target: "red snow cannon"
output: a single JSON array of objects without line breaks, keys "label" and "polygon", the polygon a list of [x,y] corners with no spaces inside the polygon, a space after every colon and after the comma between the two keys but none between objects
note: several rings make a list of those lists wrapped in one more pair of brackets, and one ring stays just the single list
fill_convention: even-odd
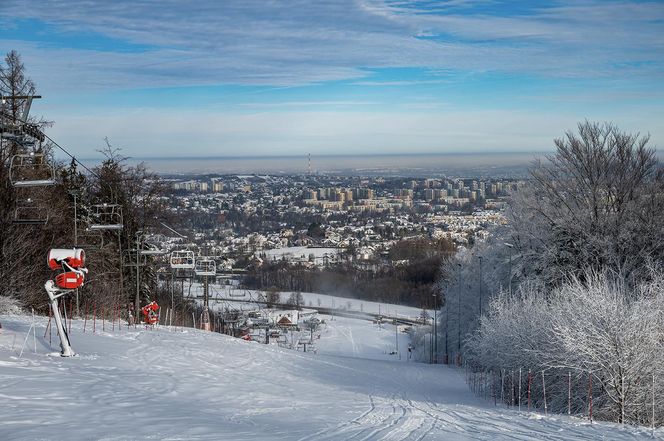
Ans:
[{"label": "red snow cannon", "polygon": [[84,276],[72,271],[61,273],[55,277],[55,283],[58,288],[63,289],[74,289],[78,288],[82,286],[84,282]]},{"label": "red snow cannon", "polygon": [[54,271],[62,268],[64,263],[73,269],[80,269],[84,267],[85,263],[85,253],[83,249],[77,248],[71,249],[52,249],[49,251],[47,259],[49,267]]},{"label": "red snow cannon", "polygon": [[159,306],[156,302],[152,301],[152,302],[148,304],[141,309],[144,316],[144,322],[147,324],[156,324],[159,319],[158,314]]}]

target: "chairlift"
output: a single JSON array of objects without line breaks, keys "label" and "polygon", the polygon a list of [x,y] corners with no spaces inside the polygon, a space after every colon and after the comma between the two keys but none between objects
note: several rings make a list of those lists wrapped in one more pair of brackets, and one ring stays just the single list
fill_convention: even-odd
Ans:
[{"label": "chairlift", "polygon": [[77,237],[77,246],[87,249],[100,249],[104,247],[104,239],[102,234],[98,231],[94,232],[87,229],[84,231],[79,233]]},{"label": "chairlift", "polygon": [[197,276],[216,276],[216,263],[213,259],[207,258],[199,258],[201,259],[196,259],[195,263],[195,267],[194,271]]},{"label": "chairlift", "polygon": [[93,205],[91,208],[93,210],[91,223],[88,228],[93,231],[104,230],[122,230],[123,226],[122,207],[117,204],[104,204]]},{"label": "chairlift", "polygon": [[56,184],[55,173],[55,169],[48,161],[46,156],[42,153],[31,153],[27,154],[15,154],[10,161],[9,176],[11,182],[14,187],[24,187],[51,186]]},{"label": "chairlift", "polygon": [[141,250],[140,249],[139,254],[145,256],[150,256],[161,255],[166,254],[166,251],[158,249],[144,249],[146,250]]},{"label": "chairlift", "polygon": [[[48,211],[46,208],[38,206],[17,206],[14,212],[13,223],[23,225],[46,225],[49,219]],[[29,198],[27,202],[32,202]]]},{"label": "chairlift", "polygon": [[182,250],[178,251],[173,251],[170,256],[170,265],[172,269],[188,269],[190,270],[195,268],[195,260],[193,251]]}]

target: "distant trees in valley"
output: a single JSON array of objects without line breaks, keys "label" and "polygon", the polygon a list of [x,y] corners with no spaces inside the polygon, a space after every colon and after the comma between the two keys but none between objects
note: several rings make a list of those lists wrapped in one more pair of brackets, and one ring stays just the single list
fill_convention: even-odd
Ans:
[{"label": "distant trees in valley", "polygon": [[442,263],[451,257],[455,248],[452,242],[444,239],[435,240],[420,238],[400,240],[390,250],[387,257],[382,259],[378,258],[368,261],[344,261],[321,268],[312,268],[303,264],[295,264],[284,261],[266,261],[262,265],[252,268],[243,282],[250,288],[264,289],[275,287],[285,291],[315,292],[372,301],[401,304],[429,308],[433,306],[432,294],[441,272]]}]

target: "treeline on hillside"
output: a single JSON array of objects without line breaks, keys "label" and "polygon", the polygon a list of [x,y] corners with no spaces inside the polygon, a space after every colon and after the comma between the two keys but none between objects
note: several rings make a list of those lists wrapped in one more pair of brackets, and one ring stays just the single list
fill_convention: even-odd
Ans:
[{"label": "treeline on hillside", "polygon": [[[86,251],[86,265],[89,270],[85,285],[80,291],[79,310],[96,307],[96,311],[111,311],[111,305],[120,305],[124,311],[128,303],[134,301],[136,293],[136,249],[147,248],[143,234],[156,224],[162,213],[162,182],[142,165],[128,166],[123,156],[106,140],[99,151],[105,156],[100,165],[83,171],[74,159],[69,164],[56,162],[54,158],[57,147],[43,132],[53,123],[33,118],[23,120],[28,99],[19,97],[34,96],[37,92],[34,84],[27,75],[19,54],[12,50],[0,65],[0,95],[4,96],[0,109],[0,126],[3,135],[0,139],[0,263],[1,295],[16,299],[23,307],[33,308],[39,313],[46,313],[48,305],[43,283],[53,276],[46,264],[46,255],[50,248],[71,248],[77,245]],[[141,256],[140,303],[158,298],[163,290],[158,284],[155,275],[156,268],[150,258]],[[55,177],[54,185],[17,186],[15,181],[23,179],[44,179],[44,174]],[[15,166],[22,155],[34,158],[43,158],[43,162],[19,169]],[[120,230],[90,230],[91,224],[123,224]],[[170,289],[165,295],[170,299]]]},{"label": "treeline on hillside", "polygon": [[389,258],[379,261],[356,261],[352,255],[352,249],[348,255],[349,261],[323,268],[308,268],[302,264],[294,265],[284,261],[266,262],[250,271],[243,281],[247,287],[257,289],[275,288],[286,291],[314,292],[369,301],[390,303],[429,308],[433,307],[433,295],[436,284],[441,274],[442,263],[453,253],[454,245],[446,240],[431,240],[419,238],[398,241],[389,251]]},{"label": "treeline on hillside", "polygon": [[[491,238],[457,254],[441,279],[441,293],[446,299],[446,307],[439,313],[438,336],[440,359],[462,361],[482,379],[497,378],[498,395],[510,400],[521,391],[520,401],[524,403],[533,372],[538,385],[531,397],[535,406],[555,411],[588,415],[591,396],[595,417],[626,423],[662,425],[664,421],[664,295],[664,172],[647,137],[623,132],[611,123],[580,122],[577,130],[555,140],[556,153],[533,165],[529,182],[511,197],[507,226],[494,230]],[[542,386],[546,380],[546,396]]]}]

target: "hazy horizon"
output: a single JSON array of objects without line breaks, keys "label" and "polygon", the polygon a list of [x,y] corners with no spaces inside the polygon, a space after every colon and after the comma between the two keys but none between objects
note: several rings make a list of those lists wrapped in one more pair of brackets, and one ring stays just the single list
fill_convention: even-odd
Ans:
[{"label": "hazy horizon", "polygon": [[[335,174],[433,176],[445,174],[483,176],[520,176],[524,174],[528,166],[536,157],[544,155],[550,152],[495,152],[473,153],[458,153],[348,154],[311,155],[311,172],[315,174]],[[226,156],[215,156],[149,157],[130,157],[126,159],[129,164],[145,163],[151,171],[164,175],[221,174],[303,174],[309,171],[309,157],[305,155]],[[101,158],[78,159],[87,166],[94,166],[100,162]]]}]

